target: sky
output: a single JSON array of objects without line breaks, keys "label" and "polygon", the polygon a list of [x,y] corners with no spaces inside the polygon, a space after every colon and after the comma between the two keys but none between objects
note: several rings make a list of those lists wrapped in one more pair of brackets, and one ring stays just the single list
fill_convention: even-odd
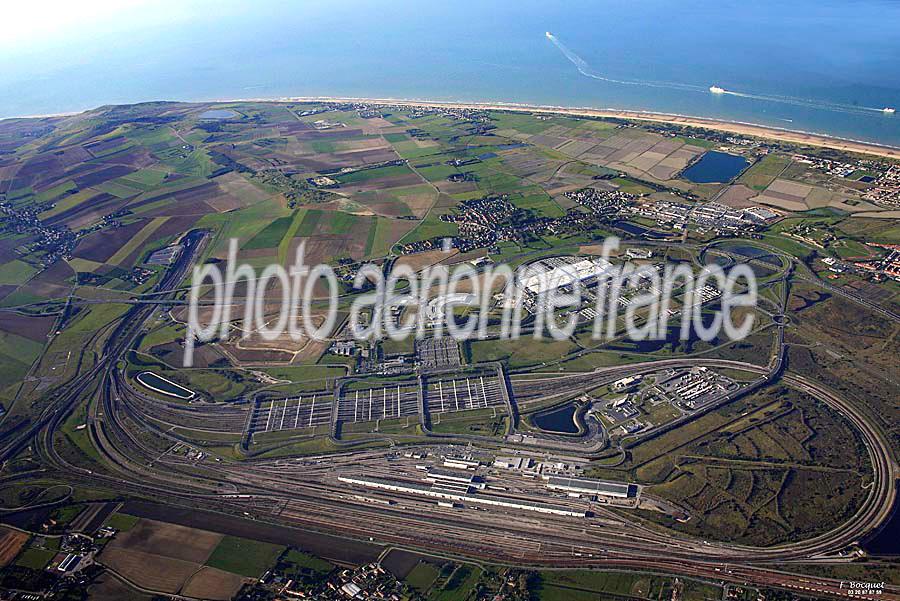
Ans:
[{"label": "sky", "polygon": [[[74,39],[89,40],[97,34],[152,28],[180,23],[189,20],[200,20],[206,17],[223,17],[247,10],[249,3],[242,0],[15,0],[3,3],[1,10],[3,28],[0,37],[0,57],[30,52],[38,48],[64,44]],[[269,0],[266,4],[288,10],[328,7],[329,0]]]},{"label": "sky", "polygon": [[[3,34],[0,38],[0,50],[13,51],[32,48],[60,36],[68,36],[78,32],[88,33],[101,27],[111,26],[121,16],[130,11],[146,11],[153,3],[149,0],[83,0],[79,2],[68,0],[28,0],[7,3],[2,9],[4,25]],[[162,2],[166,6],[170,2]]]}]

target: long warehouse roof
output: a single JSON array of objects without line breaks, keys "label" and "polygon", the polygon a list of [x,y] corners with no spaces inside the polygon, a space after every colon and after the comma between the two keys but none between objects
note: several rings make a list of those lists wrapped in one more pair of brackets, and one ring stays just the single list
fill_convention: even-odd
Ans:
[{"label": "long warehouse roof", "polygon": [[630,486],[629,484],[603,481],[590,479],[568,478],[551,476],[549,479],[548,486],[603,494],[627,496]]},{"label": "long warehouse roof", "polygon": [[368,476],[360,475],[358,476],[339,476],[339,480],[343,482],[377,488],[389,489],[440,498],[449,499],[478,504],[494,505],[540,512],[580,517],[585,517],[585,510],[566,506],[532,501],[495,495],[470,495],[444,491],[420,484],[406,481],[398,481]]}]

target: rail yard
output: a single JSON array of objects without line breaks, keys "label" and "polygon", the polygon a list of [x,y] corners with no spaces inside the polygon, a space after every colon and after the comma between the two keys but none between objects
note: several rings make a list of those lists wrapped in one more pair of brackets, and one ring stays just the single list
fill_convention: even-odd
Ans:
[{"label": "rail yard", "polygon": [[[243,539],[276,539],[280,529],[366,552],[339,564],[378,574],[391,553],[519,570],[615,570],[715,582],[726,596],[737,586],[805,597],[900,599],[900,584],[848,588],[848,578],[894,565],[867,552],[867,542],[893,522],[897,504],[895,357],[899,316],[885,296],[884,272],[851,286],[837,271],[857,263],[819,258],[830,243],[848,256],[862,248],[861,235],[834,240],[837,217],[792,217],[742,201],[731,207],[726,188],[674,184],[680,171],[659,162],[664,153],[680,152],[681,169],[710,147],[727,145],[748,163],[747,186],[767,189],[769,161],[792,177],[818,182],[809,164],[759,142],[737,143],[708,132],[697,138],[641,128],[629,122],[585,122],[540,115],[388,105],[290,108],[262,103],[253,121],[273,120],[271,139],[237,121],[194,118],[169,152],[189,161],[196,145],[214,145],[217,169],[196,177],[163,176],[179,205],[209,214],[155,215],[164,203],[152,191],[163,171],[104,188],[100,201],[123,211],[75,234],[57,249],[72,265],[76,286],[59,298],[28,297],[14,308],[0,307],[0,326],[39,337],[44,346],[2,409],[0,518],[45,511],[48,519],[29,531],[29,558],[51,552],[45,539],[104,529],[119,548],[131,521],[164,523],[169,511],[237,531]],[[338,328],[324,338],[261,335],[277,316],[268,303],[244,312],[251,279],[228,290],[230,318],[222,336],[194,340],[190,312],[215,313],[215,293],[201,288],[190,268],[223,263],[231,234],[247,237],[240,249],[254,267],[270,260],[284,263],[303,241],[314,258],[339,265]],[[350,289],[365,258],[385,273],[398,264],[416,273],[438,265],[465,265],[473,275],[463,291],[425,293],[364,314],[365,321],[402,329],[418,317],[426,335],[417,339],[355,338],[348,309],[368,291]],[[740,267],[756,275],[758,297],[752,306],[729,306],[719,286],[657,283],[671,264],[698,278],[720,268]],[[564,336],[548,337],[539,313],[549,295],[578,290],[578,303],[552,316],[573,326]],[[68,575],[105,561],[104,551],[68,548],[46,570]],[[746,337],[700,336],[701,325],[726,313],[753,323]],[[521,266],[523,278],[488,285],[483,307],[473,290],[497,262]],[[620,295],[604,278],[627,265],[647,278]],[[594,230],[626,235],[627,248],[607,257]],[[81,219],[78,201],[57,197],[42,210]],[[504,337],[506,309],[522,307],[520,339]],[[455,339],[448,326],[485,318],[477,337]],[[242,194],[255,198],[267,189],[252,227],[246,226]],[[565,157],[575,147],[579,156],[617,155],[613,168]],[[71,526],[49,524],[70,508],[88,505]],[[886,172],[883,165],[860,162],[858,171],[874,181]],[[668,174],[666,181],[638,176],[634,161]],[[19,229],[34,227],[30,215],[9,209]],[[316,295],[310,319],[320,324],[326,301]],[[144,252],[136,252],[158,227],[167,232]],[[354,596],[358,589],[338,581],[333,594]],[[800,189],[782,181],[765,198]],[[136,515],[111,521],[122,503]],[[629,323],[657,336],[630,337]],[[20,321],[43,324],[39,335],[22,328]],[[801,238],[820,250],[804,254],[797,250]],[[263,581],[261,570],[229,578]],[[181,588],[185,581],[165,593],[197,600]],[[117,205],[129,184],[140,192]],[[440,143],[455,153],[430,157]],[[605,339],[593,336],[602,313]],[[152,499],[157,510],[133,508]],[[515,180],[521,188],[494,192]],[[189,346],[195,363],[183,363]]]},{"label": "rail yard", "polygon": [[[792,561],[834,561],[842,551],[886,520],[894,502],[895,466],[883,435],[835,392],[783,369],[783,344],[776,348],[768,365],[714,359],[688,358],[643,362],[568,375],[506,374],[500,365],[482,365],[474,372],[423,372],[411,380],[373,386],[350,379],[333,389],[290,397],[261,399],[241,405],[178,402],[148,393],[125,376],[118,361],[153,307],[136,306],[107,341],[106,352],[94,369],[100,383],[86,423],[92,443],[103,459],[107,473],[94,473],[67,462],[56,451],[54,436],[63,407],[86,393],[86,380],[62,392],[37,427],[17,444],[35,444],[47,465],[83,480],[176,503],[234,513],[254,520],[279,522],[399,545],[522,565],[587,566],[630,566],[682,572],[738,583],[758,583],[802,590],[812,583],[806,578],[779,569]],[[537,400],[571,397],[590,387],[624,388],[640,378],[658,381],[658,390],[675,396],[686,411],[670,422],[631,436],[652,436],[775,379],[809,394],[839,412],[860,431],[873,469],[866,500],[847,523],[815,538],[766,548],[703,541],[655,529],[628,517],[627,509],[645,506],[648,494],[632,483],[604,481],[584,476],[592,458],[610,455],[611,442],[596,425],[588,425],[582,438],[515,430],[516,416]],[[229,460],[210,456],[176,433],[180,428],[207,434],[238,433],[248,440],[271,433],[306,432],[313,440],[331,437],[334,448],[325,453],[274,459]],[[410,418],[428,431],[445,416],[479,411],[506,417],[508,427],[499,437],[429,432],[425,438],[378,432],[377,424],[370,437],[334,437],[342,426]],[[698,374],[738,369],[757,377],[739,385],[726,378],[719,394],[700,404],[689,401],[710,387]],[[175,288],[190,255],[190,248],[159,289]],[[818,593],[844,595],[837,582],[820,578],[813,583]],[[405,445],[366,449],[367,441],[386,438]],[[892,588],[881,598],[899,598]],[[510,470],[508,455],[520,458]],[[8,443],[4,452],[12,452],[17,443]],[[324,426],[330,434],[315,436]]]}]

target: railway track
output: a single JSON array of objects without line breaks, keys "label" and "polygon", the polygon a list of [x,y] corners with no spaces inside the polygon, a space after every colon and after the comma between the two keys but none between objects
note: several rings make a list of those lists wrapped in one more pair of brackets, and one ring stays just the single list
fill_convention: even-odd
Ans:
[{"label": "railway track", "polygon": [[[533,518],[500,511],[438,512],[419,497],[399,497],[398,506],[386,506],[353,500],[360,492],[336,481],[335,471],[367,465],[385,465],[392,450],[348,450],[332,455],[326,463],[315,464],[316,459],[293,459],[193,462],[171,456],[167,449],[192,443],[172,430],[178,427],[214,432],[240,432],[246,422],[246,412],[222,405],[189,407],[159,401],[133,389],[116,366],[119,359],[129,350],[155,305],[135,305],[110,333],[98,362],[83,377],[58,389],[56,398],[27,433],[2,447],[3,458],[32,441],[47,466],[63,477],[130,494],[155,497],[169,502],[223,510],[265,522],[287,523],[361,539],[372,537],[388,543],[520,565],[563,567],[611,567],[649,570],[816,592],[836,597],[844,594],[835,581],[780,572],[776,567],[791,561],[813,561],[827,558],[881,525],[889,516],[895,500],[896,467],[886,437],[855,408],[831,390],[800,376],[783,372],[783,327],[779,327],[779,351],[774,362],[766,366],[726,360],[683,358],[604,368],[585,374],[511,379],[516,397],[527,399],[566,394],[587,386],[597,386],[634,373],[698,365],[740,369],[759,374],[762,382],[776,378],[826,403],[846,417],[863,436],[873,469],[873,480],[865,502],[847,523],[815,538],[769,548],[709,543],[680,535],[651,529],[616,514],[621,527],[554,517]],[[88,432],[105,468],[97,472],[68,463],[54,446],[54,436],[75,403],[90,395]],[[159,285],[160,297],[182,282],[189,260],[169,271]],[[889,589],[880,599],[898,599],[896,589]],[[141,437],[141,432],[152,435],[155,445]]]}]

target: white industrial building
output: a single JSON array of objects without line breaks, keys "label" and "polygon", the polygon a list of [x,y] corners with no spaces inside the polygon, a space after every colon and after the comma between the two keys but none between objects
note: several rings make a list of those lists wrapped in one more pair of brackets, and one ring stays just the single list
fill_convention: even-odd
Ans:
[{"label": "white industrial building", "polygon": [[634,376],[629,376],[616,381],[611,385],[611,390],[619,392],[627,390],[638,384],[642,381],[643,376],[639,375],[632,375]]},{"label": "white industrial building", "polygon": [[490,495],[472,495],[439,489],[413,482],[398,481],[366,476],[339,476],[339,481],[350,484],[372,488],[417,495],[479,505],[495,506],[534,512],[572,517],[586,517],[586,511],[566,506],[528,501],[520,499]]},{"label": "white industrial building", "polygon": [[575,257],[555,257],[537,261],[528,265],[520,281],[520,285],[531,294],[538,295],[569,285],[580,283],[587,284],[613,268],[612,264],[600,257],[579,259]]},{"label": "white industrial building", "polygon": [[530,468],[532,464],[532,459],[527,457],[497,457],[493,463],[493,467],[502,469],[523,470]]},{"label": "white industrial building", "polygon": [[479,488],[484,488],[484,483],[477,480],[473,471],[452,469],[437,467],[432,467],[427,470],[425,481],[441,484],[451,483],[464,485]]},{"label": "white industrial building", "polygon": [[652,258],[653,254],[652,249],[646,249],[633,247],[626,250],[626,256],[630,259],[638,259],[647,260]]},{"label": "white industrial building", "polygon": [[464,293],[455,293],[437,296],[429,301],[425,310],[428,321],[432,324],[436,324],[444,321],[446,317],[448,305],[452,307],[463,306],[461,307],[474,306],[478,303],[478,298],[474,294]]},{"label": "white industrial building", "polygon": [[443,467],[455,469],[468,470],[474,470],[480,466],[480,461],[461,457],[446,456],[443,463]]}]

